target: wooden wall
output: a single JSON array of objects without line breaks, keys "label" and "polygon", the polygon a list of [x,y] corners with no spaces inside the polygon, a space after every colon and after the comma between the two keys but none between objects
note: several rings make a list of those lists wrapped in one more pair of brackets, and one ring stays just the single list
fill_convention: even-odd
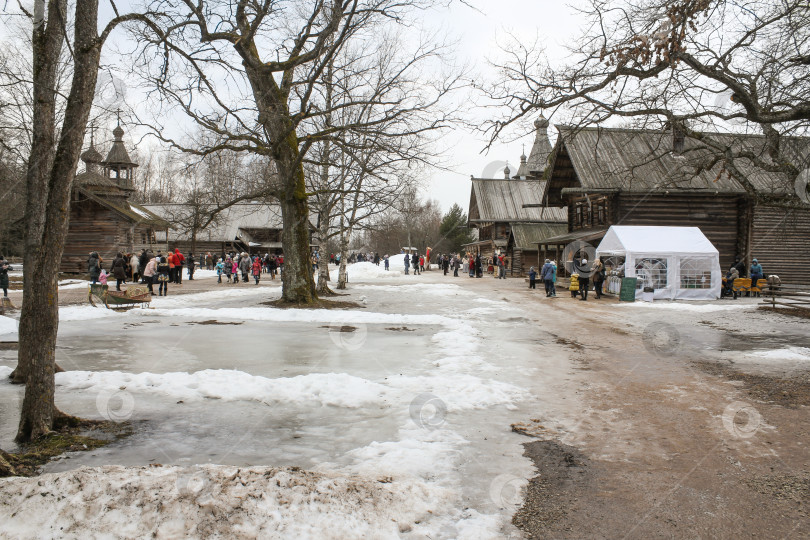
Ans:
[{"label": "wooden wall", "polygon": [[618,195],[615,207],[615,225],[697,226],[719,251],[721,268],[725,271],[733,264],[735,256],[744,254],[744,242],[738,241],[738,228],[740,207],[738,196],[725,195],[677,194],[622,194]]},{"label": "wooden wall", "polygon": [[69,273],[86,273],[89,253],[96,250],[103,259],[103,268],[109,270],[110,265],[119,251],[140,253],[140,249],[152,249],[155,253],[159,250],[166,250],[166,244],[142,242],[141,232],[149,227],[136,224],[133,235],[132,223],[119,214],[91,200],[84,200],[71,202],[69,228],[60,265],[59,271]]},{"label": "wooden wall", "polygon": [[777,274],[784,283],[807,284],[810,273],[810,208],[792,208],[763,205],[753,207],[752,239],[750,250],[751,258],[757,258],[766,275]]}]

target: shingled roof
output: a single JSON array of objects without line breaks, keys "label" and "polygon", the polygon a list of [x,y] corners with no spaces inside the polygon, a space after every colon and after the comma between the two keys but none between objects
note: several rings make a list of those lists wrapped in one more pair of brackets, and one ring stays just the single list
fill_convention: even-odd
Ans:
[{"label": "shingled roof", "polygon": [[[707,169],[703,168],[714,154],[702,142],[686,137],[683,152],[673,152],[672,135],[669,131],[640,130],[596,127],[592,128],[576,128],[568,126],[556,126],[560,135],[555,147],[551,172],[548,178],[551,186],[567,186],[566,192],[579,190],[590,192],[606,191],[649,192],[674,190],[737,193],[745,193],[743,186],[735,179],[722,172],[721,163]],[[790,191],[789,183],[781,173],[771,173],[753,165],[750,161],[737,158],[735,163],[755,189],[762,194],[783,195]],[[746,150],[763,159],[768,161],[763,136],[708,133],[704,137],[721,143],[736,152]],[[799,166],[806,166],[810,147],[810,138],[790,138],[783,140],[783,148],[787,156]]]},{"label": "shingled roof", "polygon": [[473,178],[468,221],[472,223],[485,222],[567,222],[567,208],[536,207],[541,203],[545,183],[537,180],[502,179],[481,179]]},{"label": "shingled roof", "polygon": [[[249,231],[261,229],[282,229],[283,225],[280,204],[276,202],[269,203],[242,203],[233,205],[221,211],[217,218],[207,227],[197,235],[198,240],[222,242],[231,242],[238,238],[247,242],[251,240]],[[191,205],[179,203],[169,203],[167,204],[155,204],[145,205],[145,208],[172,223],[172,241],[181,240],[191,240],[191,231],[183,228],[180,224],[187,220],[194,209]]]}]

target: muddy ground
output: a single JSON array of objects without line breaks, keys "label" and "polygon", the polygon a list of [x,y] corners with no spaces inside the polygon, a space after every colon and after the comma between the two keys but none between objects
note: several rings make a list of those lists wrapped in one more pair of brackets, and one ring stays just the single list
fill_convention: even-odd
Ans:
[{"label": "muddy ground", "polygon": [[[810,347],[810,328],[806,319],[758,310],[750,298],[742,310],[696,311],[620,305],[614,300],[579,302],[567,297],[541,299],[522,297],[519,307],[533,314],[559,345],[567,347],[586,406],[575,429],[555,432],[552,421],[540,412],[517,429],[529,435],[524,454],[533,461],[538,473],[529,483],[522,508],[513,516],[513,523],[530,538],[810,538],[810,414],[810,375],[804,363],[749,359],[750,351],[791,347]],[[718,302],[706,307],[729,305]]]}]

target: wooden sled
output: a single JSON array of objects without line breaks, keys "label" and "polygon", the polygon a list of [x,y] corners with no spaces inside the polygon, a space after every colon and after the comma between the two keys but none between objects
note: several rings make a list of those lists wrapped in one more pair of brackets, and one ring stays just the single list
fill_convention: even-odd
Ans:
[{"label": "wooden sled", "polygon": [[146,286],[131,286],[122,291],[110,290],[108,285],[95,284],[91,284],[88,293],[88,300],[95,308],[97,306],[93,298],[94,296],[105,305],[108,309],[127,309],[139,304],[143,307],[147,307],[153,297]]}]

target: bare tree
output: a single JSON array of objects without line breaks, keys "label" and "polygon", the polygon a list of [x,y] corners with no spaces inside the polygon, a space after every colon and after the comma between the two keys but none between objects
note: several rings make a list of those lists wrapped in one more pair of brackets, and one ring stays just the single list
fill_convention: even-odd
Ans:
[{"label": "bare tree", "polygon": [[[53,431],[55,420],[64,415],[55,408],[54,397],[55,348],[58,325],[58,300],[57,273],[67,231],[71,189],[94,96],[102,47],[107,37],[117,25],[134,20],[148,21],[145,15],[132,14],[116,16],[98,33],[98,0],[76,0],[72,23],[68,19],[68,2],[64,0],[35,0],[32,13],[22,10],[32,21],[32,118],[30,155],[27,162],[24,255],[24,299],[21,311],[19,361],[13,377],[26,384],[17,439],[24,442]],[[72,58],[71,88],[66,98],[61,129],[57,129],[57,84],[61,55],[68,38],[66,30],[70,26],[74,40],[69,47]]]},{"label": "bare tree", "polygon": [[[276,196],[282,209],[285,262],[282,299],[291,303],[309,303],[318,299],[310,267],[308,198],[303,163],[313,144],[323,140],[340,141],[343,133],[372,133],[399,116],[403,102],[411,101],[410,109],[433,113],[435,126],[445,123],[445,115],[434,106],[458,83],[458,77],[439,77],[408,95],[398,95],[396,87],[381,93],[369,86],[369,92],[352,95],[350,100],[337,102],[333,108],[344,109],[378,104],[369,114],[349,116],[362,121],[350,124],[322,122],[331,108],[324,103],[321,87],[325,70],[351,42],[360,49],[373,42],[384,26],[402,20],[411,8],[429,4],[416,0],[283,0],[255,3],[239,0],[236,4],[185,0],[177,4],[159,0],[152,5],[170,17],[169,32],[138,37],[160,47],[145,47],[143,70],[158,85],[162,97],[188,114],[197,124],[220,137],[217,144],[203,150],[190,148],[164,133],[158,136],[182,150],[198,154],[225,149],[250,152],[268,158],[279,181],[266,189],[266,196]],[[154,70],[154,57],[160,58],[160,69]]]},{"label": "bare tree", "polygon": [[[782,192],[792,192],[795,180],[808,165],[806,149],[799,149],[793,136],[807,134],[810,123],[810,79],[807,68],[810,51],[810,14],[806,0],[592,0],[583,11],[585,33],[571,50],[566,63],[551,65],[540,49],[517,42],[508,47],[508,60],[499,66],[504,77],[484,90],[509,111],[486,128],[494,141],[507,127],[539,109],[548,110],[566,109],[574,125],[585,126],[617,118],[634,125],[671,129],[697,142],[698,168],[710,169],[715,167],[735,178],[752,197],[760,196],[745,172],[755,170],[781,174],[784,179]],[[733,137],[711,136],[710,131],[730,131],[763,135],[757,145],[743,144]]]}]

